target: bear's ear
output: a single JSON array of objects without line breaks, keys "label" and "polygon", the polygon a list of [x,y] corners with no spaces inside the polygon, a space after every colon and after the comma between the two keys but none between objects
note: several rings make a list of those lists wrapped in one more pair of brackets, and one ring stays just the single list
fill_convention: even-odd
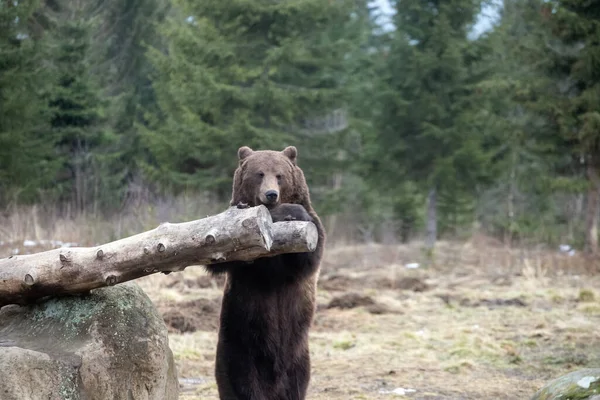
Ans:
[{"label": "bear's ear", "polygon": [[297,154],[297,150],[296,147],[292,146],[287,146],[282,152],[283,154],[291,160],[294,165],[296,165]]},{"label": "bear's ear", "polygon": [[253,152],[254,151],[250,148],[246,146],[245,146],[238,148],[238,157],[240,161],[246,158],[252,154]]}]

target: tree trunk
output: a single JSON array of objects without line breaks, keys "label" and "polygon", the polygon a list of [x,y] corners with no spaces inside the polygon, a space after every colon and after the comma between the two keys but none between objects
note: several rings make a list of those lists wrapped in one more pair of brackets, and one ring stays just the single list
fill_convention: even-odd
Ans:
[{"label": "tree trunk", "polygon": [[507,207],[508,227],[505,231],[505,236],[504,241],[506,246],[510,247],[512,243],[515,215],[515,209],[514,202],[515,204],[516,181],[516,173],[517,155],[517,151],[513,149],[513,153],[511,159],[511,168],[509,178],[509,184],[507,202]]},{"label": "tree trunk", "polygon": [[430,191],[428,195],[427,202],[427,229],[425,245],[427,249],[432,250],[434,247],[437,240],[437,191],[434,186]]},{"label": "tree trunk", "polygon": [[[332,237],[340,237],[339,233],[336,231],[338,218],[338,213],[331,213],[327,218],[326,223],[327,231],[330,232]],[[343,175],[341,171],[335,171],[332,178],[332,189],[335,193],[340,190],[342,186]],[[337,161],[341,162],[344,158],[344,151],[340,150],[337,155]]]},{"label": "tree trunk", "polygon": [[92,289],[116,284],[159,272],[183,271],[188,265],[204,265],[230,261],[251,261],[257,258],[285,253],[311,252],[316,249],[318,238],[316,226],[312,222],[294,221],[273,223],[269,212],[264,205],[245,209],[230,208],[221,214],[190,222],[176,224],[164,223],[155,229],[94,248],[77,248],[57,249],[30,255],[16,256],[0,260],[0,307],[9,304],[24,304],[49,295],[87,292]]},{"label": "tree trunk", "polygon": [[596,169],[594,163],[590,162],[587,167],[587,172],[589,184],[587,203],[586,228],[586,244],[585,249],[587,253],[596,254],[598,250],[598,231],[597,226],[598,224],[600,180]]}]

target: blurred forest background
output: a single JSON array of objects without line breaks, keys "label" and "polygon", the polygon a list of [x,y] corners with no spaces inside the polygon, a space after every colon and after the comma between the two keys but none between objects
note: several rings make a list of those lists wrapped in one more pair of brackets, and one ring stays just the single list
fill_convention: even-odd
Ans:
[{"label": "blurred forest background", "polygon": [[489,30],[475,35],[472,28],[487,5],[484,0],[392,0],[393,17],[385,19],[373,3],[361,0],[121,0],[0,0],[0,233],[4,238],[69,234],[81,242],[106,241],[155,227],[155,222],[197,219],[227,208],[239,146],[276,150],[297,145],[316,209],[325,220],[331,241],[404,242],[422,238],[430,250],[438,239],[463,239],[481,233],[511,246],[557,246],[563,242],[595,254],[600,197],[600,3],[589,0],[505,0],[491,4],[500,12]]}]

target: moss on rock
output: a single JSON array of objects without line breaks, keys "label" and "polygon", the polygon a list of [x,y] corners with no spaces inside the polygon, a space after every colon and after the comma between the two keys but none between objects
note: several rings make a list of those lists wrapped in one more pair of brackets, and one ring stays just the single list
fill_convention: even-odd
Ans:
[{"label": "moss on rock", "polygon": [[[167,330],[161,317],[150,300],[137,284],[130,282],[119,285],[95,290],[85,295],[56,297],[28,307],[10,306],[0,309],[0,334],[6,347],[0,347],[0,356],[10,354],[13,366],[12,373],[0,370],[0,389],[7,400],[27,398],[34,400],[39,398],[67,400],[90,399],[120,399],[141,398],[161,400],[177,399],[178,395],[177,375],[168,341]],[[29,374],[37,368],[42,370],[42,374]]]},{"label": "moss on rock", "polygon": [[590,399],[596,396],[600,396],[600,369],[583,369],[581,370],[572,372],[556,379],[548,383],[535,394],[531,400],[581,400]]}]

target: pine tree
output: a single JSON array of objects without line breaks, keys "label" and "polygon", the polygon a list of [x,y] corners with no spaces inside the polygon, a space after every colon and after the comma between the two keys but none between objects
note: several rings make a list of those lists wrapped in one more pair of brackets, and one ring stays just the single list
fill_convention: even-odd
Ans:
[{"label": "pine tree", "polygon": [[95,38],[91,44],[94,55],[94,64],[91,71],[100,75],[99,82],[102,86],[104,95],[110,100],[106,112],[108,124],[119,137],[119,141],[122,151],[116,162],[121,164],[119,168],[124,172],[122,186],[136,177],[138,167],[137,163],[144,155],[135,123],[140,119],[144,110],[154,105],[155,100],[152,86],[149,78],[152,68],[147,56],[147,46],[161,46],[161,36],[156,28],[164,19],[169,10],[171,1],[165,0],[146,0],[106,1],[96,1],[92,9],[98,10],[94,17],[103,21],[93,27]]},{"label": "pine tree", "polygon": [[600,201],[600,44],[600,3],[581,0],[555,0],[546,7],[546,18],[556,39],[547,43],[551,53],[553,63],[547,71],[556,79],[557,84],[553,87],[555,95],[553,104],[549,105],[551,117],[559,134],[560,150],[567,154],[566,167],[570,170],[583,166],[588,182],[586,236],[586,249],[592,253],[598,253],[598,234],[597,230]]},{"label": "pine tree", "polygon": [[157,109],[150,109],[146,116],[147,129],[141,128],[144,141],[150,155],[145,172],[156,181],[179,190],[190,186],[216,192],[222,199],[229,195],[236,150],[242,145],[260,148],[277,149],[292,144],[297,146],[309,179],[325,180],[329,178],[312,174],[321,170],[329,171],[330,166],[319,165],[316,161],[334,162],[338,135],[324,133],[344,127],[344,59],[352,45],[343,30],[351,21],[350,2],[325,2],[317,0],[279,2],[240,0],[226,2],[210,0],[197,1],[181,0],[176,2],[171,16],[161,29],[168,43],[168,49],[155,48],[149,53],[155,70],[152,79],[157,98]]},{"label": "pine tree", "polygon": [[44,139],[43,134],[48,126],[48,115],[46,105],[41,97],[41,93],[48,82],[48,75],[43,66],[44,59],[47,55],[44,49],[44,38],[36,35],[30,23],[34,14],[38,7],[38,2],[3,2],[0,6],[0,206],[5,205],[8,201],[29,202],[37,200],[41,190],[50,186],[47,178],[53,174],[52,151],[52,142]]},{"label": "pine tree", "polygon": [[419,182],[421,191],[427,194],[428,201],[427,234],[427,246],[432,248],[438,235],[437,213],[439,193],[448,188],[469,190],[479,178],[479,172],[484,170],[485,157],[480,148],[480,136],[465,123],[469,119],[466,113],[473,107],[471,94],[472,78],[470,66],[477,54],[472,54],[473,44],[467,40],[467,34],[481,3],[473,0],[457,0],[438,2],[415,0],[402,0],[394,3],[396,8],[395,24],[396,30],[391,41],[382,80],[378,106],[382,109],[376,120],[379,134],[375,139],[373,167],[387,177],[387,186],[400,188],[399,181]]},{"label": "pine tree", "polygon": [[112,189],[119,177],[111,167],[117,151],[117,137],[106,128],[105,112],[106,103],[90,71],[89,59],[91,23],[80,15],[73,17],[63,15],[57,23],[54,38],[57,48],[54,63],[57,79],[55,84],[48,93],[49,104],[53,112],[51,120],[51,132],[56,148],[57,158],[61,163],[61,170],[56,178],[56,187],[58,199],[62,201],[70,201],[79,213],[89,207],[93,207],[95,212],[105,202],[111,202],[115,193]]},{"label": "pine tree", "polygon": [[[505,0],[500,15],[500,22],[484,41],[488,51],[478,66],[485,77],[477,85],[479,107],[472,121],[475,127],[485,134],[485,146],[492,155],[493,163],[488,166],[496,178],[495,185],[481,195],[479,206],[480,220],[489,232],[502,236],[507,244],[520,237],[532,237],[548,231],[548,226],[541,226],[556,217],[551,208],[551,193],[557,188],[554,184],[554,167],[556,147],[550,142],[552,128],[540,109],[540,102],[547,88],[552,82],[548,75],[540,73],[548,59],[544,49],[544,42],[547,36],[540,17],[544,4],[537,0]],[[532,183],[531,176],[537,177]]]},{"label": "pine tree", "polygon": [[[349,183],[339,195],[338,203],[347,204],[353,222],[363,233],[362,239],[373,240],[390,233],[404,241],[409,240],[422,226],[421,206],[423,199],[410,177],[399,169],[389,170],[386,163],[387,149],[381,146],[380,136],[382,108],[378,98],[389,89],[382,78],[389,72],[387,62],[389,54],[390,44],[394,36],[387,21],[380,18],[380,10],[368,2],[362,6],[363,30],[360,44],[350,60],[350,74],[348,86],[351,98],[349,108],[353,128],[349,137],[352,141],[352,145],[348,146],[348,162],[346,169]],[[390,181],[395,181],[391,186]]]}]

